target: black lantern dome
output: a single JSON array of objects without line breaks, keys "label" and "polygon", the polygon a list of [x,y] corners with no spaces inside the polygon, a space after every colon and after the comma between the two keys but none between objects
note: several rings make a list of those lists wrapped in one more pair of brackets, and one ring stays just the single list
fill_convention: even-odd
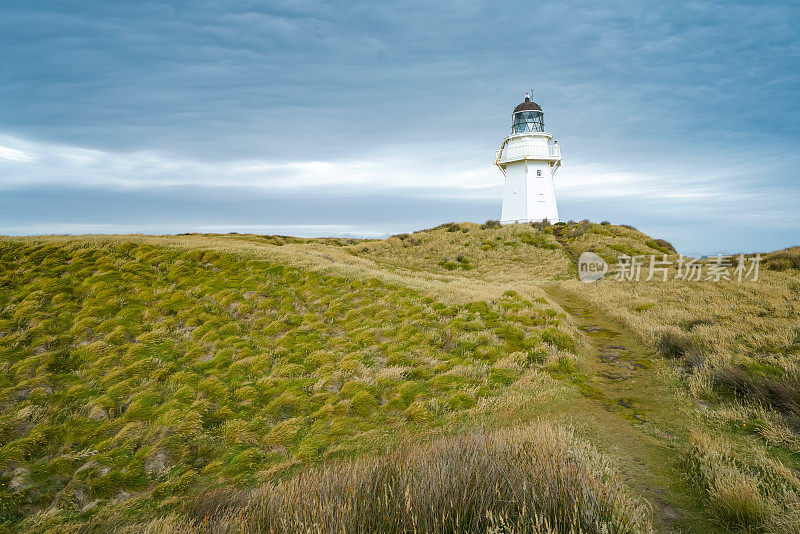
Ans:
[{"label": "black lantern dome", "polygon": [[544,132],[543,115],[541,107],[530,99],[530,95],[526,93],[524,102],[516,106],[513,112],[512,129],[512,133]]}]

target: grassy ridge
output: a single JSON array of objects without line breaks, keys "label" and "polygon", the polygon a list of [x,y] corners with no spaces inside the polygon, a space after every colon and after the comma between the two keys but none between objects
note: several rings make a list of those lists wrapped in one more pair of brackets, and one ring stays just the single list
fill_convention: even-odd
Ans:
[{"label": "grassy ridge", "polygon": [[7,242],[0,245],[0,340],[2,375],[0,379],[0,517],[13,522],[46,511],[47,521],[101,519],[108,509],[121,509],[130,519],[144,513],[164,513],[185,503],[184,495],[221,484],[246,484],[274,477],[308,463],[380,447],[397,430],[414,426],[441,427],[447,415],[498,394],[529,369],[568,356],[575,342],[561,326],[558,314],[541,300],[533,303],[510,291],[497,301],[452,306],[373,279],[354,281],[287,266],[201,250],[182,251],[131,243],[89,244],[76,240],[58,244]]}]

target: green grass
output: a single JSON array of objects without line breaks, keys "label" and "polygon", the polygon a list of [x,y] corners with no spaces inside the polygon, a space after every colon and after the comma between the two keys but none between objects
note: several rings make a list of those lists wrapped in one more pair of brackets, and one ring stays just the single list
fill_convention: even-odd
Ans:
[{"label": "green grass", "polygon": [[400,431],[414,426],[441,427],[452,412],[469,408],[502,392],[536,362],[522,356],[523,365],[508,366],[504,360],[513,354],[542,351],[548,346],[571,347],[570,335],[557,330],[561,319],[550,307],[509,292],[497,301],[451,305],[375,279],[352,280],[303,269],[204,250],[183,251],[124,242],[100,246],[75,240],[58,244],[5,242],[0,245],[0,344],[2,375],[0,379],[0,521],[35,525],[37,514],[48,512],[46,524],[104,516],[106,509],[121,508],[127,518],[179,509],[186,495],[221,485],[244,486],[296,471],[303,465],[378,449]]},{"label": "green grass", "polygon": [[[637,532],[649,530],[650,515],[639,499],[650,501],[657,531],[793,531],[799,509],[798,364],[800,333],[795,323],[800,287],[792,248],[769,255],[758,284],[577,283],[572,258],[589,249],[613,263],[619,255],[673,254],[671,245],[625,226],[582,222],[504,226],[455,223],[381,240],[303,239],[285,236],[219,235],[5,238],[0,241],[0,532],[150,532],[294,530],[320,520],[328,530],[446,531],[468,519],[474,532],[588,531]],[[442,505],[455,495],[442,480],[473,491],[462,508]],[[616,364],[604,360],[603,347],[617,343],[629,349]],[[503,482],[511,479],[540,490],[530,495]],[[570,318],[557,304],[586,311]],[[599,511],[591,522],[579,513],[586,508]],[[296,515],[286,515],[284,502],[292,502]],[[332,520],[331,510],[351,511]]]}]

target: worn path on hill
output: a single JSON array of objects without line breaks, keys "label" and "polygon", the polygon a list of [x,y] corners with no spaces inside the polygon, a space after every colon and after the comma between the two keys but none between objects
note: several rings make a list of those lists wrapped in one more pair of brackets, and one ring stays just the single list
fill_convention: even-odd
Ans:
[{"label": "worn path on hill", "polygon": [[[710,519],[697,494],[689,486],[682,471],[679,444],[687,442],[689,432],[696,421],[693,415],[694,405],[681,391],[664,360],[654,356],[633,334],[592,307],[573,292],[565,290],[561,284],[541,284],[551,301],[569,314],[586,337],[588,350],[584,357],[587,372],[576,384],[586,400],[580,408],[588,408],[586,415],[594,419],[589,425],[593,443],[615,457],[619,461],[627,483],[650,502],[653,507],[656,530],[666,532],[726,532]],[[577,271],[578,255],[556,229],[553,234]],[[614,416],[605,418],[598,409]]]},{"label": "worn path on hill", "polygon": [[571,413],[559,414],[587,433],[594,444],[615,458],[629,485],[652,504],[658,532],[724,532],[710,521],[682,474],[679,444],[685,442],[694,421],[692,414],[693,405],[687,397],[681,396],[664,360],[652,356],[633,335],[586,305],[575,295],[567,292],[557,283],[542,286],[552,301],[572,316],[577,326],[587,338],[589,348],[583,360],[586,367],[579,377],[563,377],[575,383],[583,398],[575,404]]}]

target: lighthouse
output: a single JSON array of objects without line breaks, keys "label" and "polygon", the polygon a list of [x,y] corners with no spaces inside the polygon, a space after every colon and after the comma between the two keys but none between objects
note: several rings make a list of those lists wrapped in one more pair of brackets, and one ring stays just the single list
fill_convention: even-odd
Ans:
[{"label": "lighthouse", "polygon": [[515,108],[512,114],[511,134],[505,138],[496,154],[495,162],[505,177],[505,181],[501,219],[502,224],[537,222],[547,220],[552,223],[559,222],[553,183],[553,177],[561,162],[560,150],[557,142],[551,143],[553,136],[545,132],[542,108],[531,100],[531,95],[526,92],[524,101]]}]

